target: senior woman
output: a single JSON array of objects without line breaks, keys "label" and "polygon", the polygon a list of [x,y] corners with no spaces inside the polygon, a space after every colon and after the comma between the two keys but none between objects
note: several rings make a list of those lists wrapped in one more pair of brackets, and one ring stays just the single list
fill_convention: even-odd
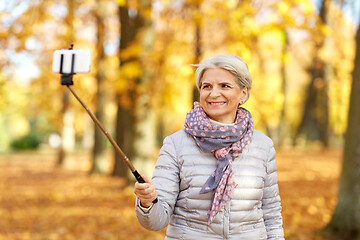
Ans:
[{"label": "senior woman", "polygon": [[[188,112],[183,129],[165,138],[151,181],[144,176],[146,183],[136,183],[134,191],[137,197],[136,204],[136,213],[138,220],[142,226],[150,230],[160,230],[168,226],[165,239],[197,239],[246,239],[250,240],[269,239],[284,239],[282,224],[281,205],[277,181],[275,154],[272,140],[262,133],[254,129],[252,116],[249,111],[239,106],[248,100],[252,83],[252,79],[245,61],[236,55],[218,55],[209,59],[205,59],[197,66],[196,75],[196,81],[200,94],[200,101],[194,103],[194,109]],[[152,203],[157,197],[159,202]]]}]

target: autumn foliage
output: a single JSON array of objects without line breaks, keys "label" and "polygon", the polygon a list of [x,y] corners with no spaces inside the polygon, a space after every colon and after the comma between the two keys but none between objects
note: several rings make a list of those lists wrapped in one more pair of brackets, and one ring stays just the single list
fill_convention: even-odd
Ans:
[{"label": "autumn foliage", "polygon": [[[51,72],[52,55],[55,50],[69,47],[70,43],[75,43],[75,49],[90,49],[93,53],[91,72],[87,74],[77,74],[74,78],[76,92],[97,116],[141,173],[151,174],[156,152],[165,136],[183,127],[186,112],[190,110],[196,97],[194,93],[194,64],[216,53],[230,53],[239,55],[246,60],[253,78],[251,97],[244,107],[252,113],[256,128],[271,137],[278,149],[278,170],[280,191],[282,199],[286,239],[329,239],[321,230],[331,219],[337,200],[342,151],[334,148],[343,146],[347,127],[351,87],[360,73],[351,74],[360,64],[354,63],[356,45],[360,47],[360,37],[356,43],[355,30],[358,26],[356,14],[357,1],[269,0],[181,0],[177,1],[161,0],[53,0],[41,1],[9,0],[0,3],[0,239],[51,239],[163,239],[165,232],[148,232],[137,223],[134,213],[134,194],[125,177],[128,170],[113,152],[111,147],[98,132],[84,110],[60,83],[60,76]],[[354,171],[352,176],[359,176],[359,160],[355,158],[349,169]],[[345,183],[358,190],[358,178]],[[16,152],[17,149],[41,148],[36,152]],[[356,115],[360,102],[352,99]],[[55,145],[50,139],[54,136],[62,140]],[[355,133],[351,145],[359,146]],[[359,120],[352,120],[354,126],[359,126]],[[355,190],[347,194],[356,198]],[[53,150],[41,150],[51,145]],[[323,146],[325,151],[311,146]],[[360,90],[353,88],[355,95]],[[113,178],[111,174],[122,177]]]}]

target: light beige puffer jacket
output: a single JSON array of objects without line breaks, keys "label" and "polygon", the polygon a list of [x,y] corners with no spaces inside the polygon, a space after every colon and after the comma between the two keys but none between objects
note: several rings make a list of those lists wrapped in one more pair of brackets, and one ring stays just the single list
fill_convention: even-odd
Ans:
[{"label": "light beige puffer jacket", "polygon": [[216,168],[216,158],[210,153],[204,153],[197,146],[193,138],[182,130],[181,130],[165,138],[153,175],[152,182],[155,186],[158,196],[159,202],[153,205],[149,212],[143,212],[136,202],[136,214],[141,225],[150,230],[160,230],[168,226],[165,240],[171,240],[175,239],[186,240],[230,239],[237,240],[284,239],[282,224],[281,206],[277,180],[275,153],[272,140],[259,131],[255,130],[250,144],[241,156],[233,162],[233,168],[236,178],[237,186],[233,193],[233,198],[231,202],[220,210],[212,224],[207,225],[207,214],[211,201],[213,193],[199,194],[203,185]]}]

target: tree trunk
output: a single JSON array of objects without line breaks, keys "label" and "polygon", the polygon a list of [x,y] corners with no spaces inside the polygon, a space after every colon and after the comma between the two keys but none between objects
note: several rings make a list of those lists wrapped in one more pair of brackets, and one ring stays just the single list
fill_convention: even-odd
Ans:
[{"label": "tree trunk", "polygon": [[87,115],[85,116],[84,125],[85,125],[84,129],[84,133],[81,142],[82,140],[82,148],[86,150],[91,150],[94,146],[94,128],[96,127],[92,119]]},{"label": "tree trunk", "polygon": [[[124,97],[120,95],[117,95],[118,102],[117,105],[117,113],[115,125],[116,133],[116,140],[119,145],[130,160],[133,158],[134,154],[133,141],[134,129],[134,125],[135,117],[133,113],[134,109],[133,101],[131,101],[127,107],[123,102]],[[123,60],[121,56],[121,52],[127,48],[134,40],[136,35],[137,29],[134,25],[134,19],[131,19],[129,15],[129,10],[127,6],[119,6],[119,15],[121,28],[120,33],[120,45],[119,49],[120,67],[120,72],[123,65],[125,65],[127,61]],[[122,158],[115,152],[115,158],[114,165],[112,175],[124,178],[128,181],[130,181],[130,179],[126,165],[123,162]],[[133,99],[134,93],[134,89],[130,89],[123,94],[127,94],[129,99]]]},{"label": "tree trunk", "polygon": [[[75,143],[74,117],[73,112],[69,108],[69,93],[67,89],[64,89],[63,101],[62,114],[63,118],[62,120],[61,145],[59,149],[58,157],[56,166],[60,166],[66,163],[66,161],[69,157],[66,153],[74,149]],[[70,45],[74,43],[75,39],[74,28],[73,21],[74,23],[74,16],[75,2],[71,0],[67,0],[67,7],[68,13],[65,19],[67,30],[66,34],[64,37],[67,41],[68,45],[63,48],[70,47]]]},{"label": "tree trunk", "polygon": [[[135,132],[133,122],[134,124],[135,119],[134,115],[131,113],[131,109],[127,109],[120,104],[122,103],[118,103],[117,107],[118,107],[116,118],[116,141],[120,147],[129,159],[132,160],[134,156],[134,134]],[[128,174],[128,170],[121,157],[115,152],[113,172],[112,173],[113,177],[114,176],[125,178],[128,182],[132,180]]]},{"label": "tree trunk", "polygon": [[[195,63],[197,64],[200,62],[200,58],[202,54],[201,51],[201,29],[200,22],[196,20],[195,21],[195,59]],[[196,85],[193,88],[193,102],[198,101],[199,101],[200,97],[199,91]],[[196,6],[196,11],[199,11],[199,6]]]},{"label": "tree trunk", "polygon": [[155,116],[153,113],[148,94],[143,94],[136,102],[136,121],[134,145],[135,155],[133,159],[133,163],[135,167],[136,167],[140,174],[145,174],[149,179],[152,175],[153,169],[153,155],[155,151]]},{"label": "tree trunk", "polygon": [[[118,110],[116,124],[116,140],[141,174],[144,173],[150,177],[152,169],[150,168],[155,143],[154,128],[154,124],[151,107],[149,103],[149,92],[139,92],[139,89],[146,89],[148,75],[144,71],[145,67],[142,67],[143,72],[139,78],[132,80],[135,84],[122,94],[128,99],[126,104],[123,103],[124,96],[119,95]],[[129,17],[129,9],[125,6],[120,7],[121,36],[120,47],[120,52],[125,49],[131,44],[135,43],[136,37],[140,32],[145,33],[144,28],[149,27],[150,23],[146,21],[146,17],[141,16],[141,12],[149,12],[150,5],[150,1],[142,1],[140,4],[140,9],[135,17]],[[128,182],[132,182],[134,178],[128,175],[129,172],[119,156],[115,154],[115,159],[113,175],[122,177],[128,180]],[[120,69],[124,65],[130,62],[138,62],[141,66],[141,58],[140,54],[129,59],[123,59],[119,53],[120,59]],[[145,52],[147,47],[143,44],[149,44],[148,40],[152,41],[152,37],[148,35],[144,35],[142,39],[144,42],[135,44],[141,44]]]},{"label": "tree trunk", "polygon": [[[319,112],[323,110],[320,104],[324,99],[321,99],[321,94],[324,90],[325,83],[324,76],[324,65],[323,61],[316,56],[314,59],[310,72],[311,76],[311,81],[308,87],[307,94],[305,101],[302,119],[295,136],[295,141],[302,134],[304,135],[307,141],[315,141],[321,139],[321,129],[325,127],[320,124],[320,119]],[[325,146],[326,144],[324,141],[323,143]],[[318,55],[318,52],[314,55]]]},{"label": "tree trunk", "polygon": [[[304,106],[303,116],[297,131],[294,137],[294,143],[296,143],[296,139],[301,135],[305,136],[306,140],[313,141],[321,141],[324,147],[328,146],[329,137],[328,130],[329,121],[328,104],[328,81],[325,77],[325,62],[319,57],[321,49],[324,47],[324,36],[318,32],[316,37],[318,40],[315,45],[315,50],[313,62],[309,71],[311,76],[311,80],[308,88]],[[321,24],[327,25],[327,20],[328,6],[331,0],[323,0],[320,12],[320,16]]]},{"label": "tree trunk", "polygon": [[283,104],[280,116],[280,123],[278,129],[278,145],[283,145],[285,137],[286,137],[285,133],[287,132],[289,128],[288,124],[286,120],[287,97],[287,79],[286,68],[288,49],[289,47],[288,34],[286,30],[284,30],[283,33],[284,40],[283,43],[282,53],[281,70],[282,86],[282,90],[284,101],[283,99]]},{"label": "tree trunk", "polygon": [[345,138],[345,143],[342,170],[340,182],[340,186],[338,196],[338,203],[331,221],[327,227],[327,230],[340,238],[338,239],[356,240],[360,240],[360,136],[360,93],[360,27],[358,27],[356,38],[356,52],[354,68],[352,76],[352,83],[347,132]]},{"label": "tree trunk", "polygon": [[75,140],[74,119],[74,114],[69,108],[69,93],[65,90],[63,97],[63,110],[62,108],[63,116],[63,123],[61,137],[61,145],[59,150],[58,157],[57,166],[59,166],[63,165],[67,163],[70,157],[66,154],[68,153],[74,149],[75,145]]},{"label": "tree trunk", "polygon": [[[97,82],[96,105],[96,110],[95,114],[98,120],[102,123],[104,122],[105,95],[105,91],[103,82],[105,78],[104,62],[105,62],[104,46],[105,30],[105,20],[106,12],[105,8],[101,2],[97,2],[97,8],[95,13],[97,28],[97,42],[96,49],[97,53],[96,64],[97,68],[96,77]],[[104,174],[106,170],[105,167],[105,159],[104,152],[105,138],[101,130],[97,127],[95,127],[94,136],[94,144],[92,154],[92,167],[89,174],[97,173]]]}]

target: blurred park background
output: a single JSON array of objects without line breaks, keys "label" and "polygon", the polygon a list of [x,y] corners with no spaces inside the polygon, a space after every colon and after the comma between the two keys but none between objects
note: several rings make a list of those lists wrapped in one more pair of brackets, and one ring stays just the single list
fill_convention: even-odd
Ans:
[{"label": "blurred park background", "polygon": [[272,138],[276,146],[280,192],[282,198],[285,234],[287,239],[360,239],[360,158],[359,154],[360,92],[360,34],[356,35],[359,28],[360,0],[107,0],[0,0],[0,239],[164,239],[164,232],[150,232],[141,228],[134,214],[133,178],[112,147],[68,89],[60,84],[60,75],[52,72],[52,58],[55,50],[68,48],[73,43],[75,49],[90,49],[92,53],[91,73],[74,75],[74,89],[102,123],[140,172],[150,176],[164,137],[182,128],[186,114],[198,98],[193,66],[204,58],[219,53],[230,53],[239,55],[247,62],[253,78],[251,97],[244,107],[250,110],[254,118],[255,128],[262,131]]}]

